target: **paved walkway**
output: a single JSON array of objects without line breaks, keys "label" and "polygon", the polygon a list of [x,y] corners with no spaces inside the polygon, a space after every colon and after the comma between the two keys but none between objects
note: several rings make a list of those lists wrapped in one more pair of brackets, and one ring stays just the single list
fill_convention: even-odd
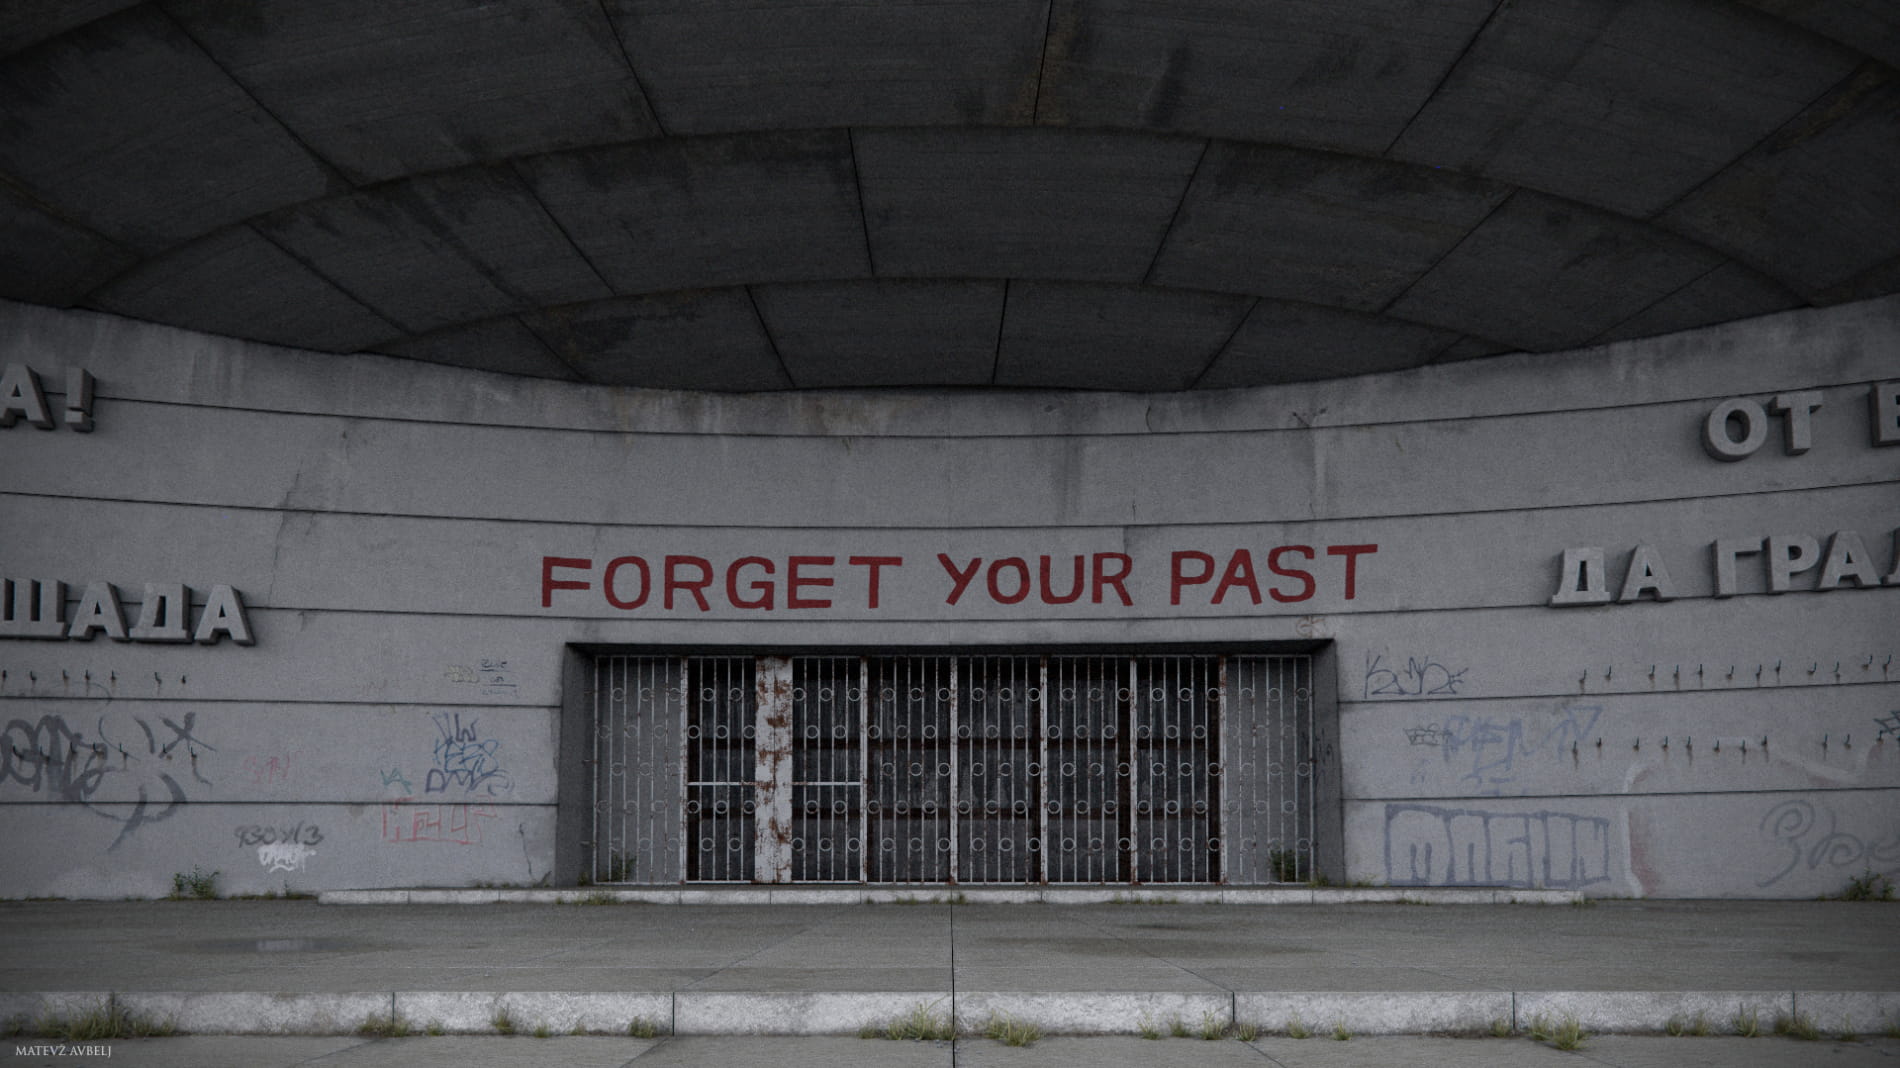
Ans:
[{"label": "paved walkway", "polygon": [[[976,1032],[998,1017],[1035,1024],[1049,1035],[1031,1048],[1037,1064],[1368,1064],[1369,1051],[1396,1050],[1394,1063],[1431,1063],[1433,1043],[1455,1042],[1460,1063],[1534,1064],[1547,1048],[1523,1039],[1382,1039],[1372,1036],[1513,1031],[1574,1017],[1610,1064],[1695,1064],[1702,1051],[1836,1050],[1826,1063],[1850,1065],[1900,1054],[1900,1042],[1880,1036],[1900,1025],[1900,905],[1827,902],[1603,902],[1585,907],[1377,904],[1327,905],[478,905],[330,906],[309,902],[0,902],[8,949],[0,966],[0,1020],[69,1019],[101,1006],[201,1035],[279,1034],[307,1037],[120,1039],[117,1064],[217,1063],[223,1055],[203,1044],[262,1042],[282,1054],[232,1063],[332,1064],[747,1063],[747,1049],[778,1049],[754,1062],[788,1068],[809,1054],[826,1063],[1011,1064],[1026,1053],[972,1037],[952,1045],[855,1038],[914,1012]],[[1797,1015],[1831,1036],[1850,1029],[1870,1041],[1819,1046],[1783,1040],[1606,1038],[1603,1034],[1704,1026],[1718,1036],[1753,1018],[1763,1033]],[[357,1028],[393,1017],[406,1027],[448,1035],[368,1040]],[[1263,1035],[1255,1042],[1139,1038],[1177,1029]],[[1297,1026],[1328,1036],[1337,1025],[1356,1037],[1349,1043],[1283,1037]],[[744,1035],[835,1035],[792,1042]],[[517,1038],[454,1037],[492,1034],[511,1023]],[[9,1038],[8,1056],[23,1046],[45,1039]]]},{"label": "paved walkway", "polygon": [[1805,1042],[1776,1038],[1681,1038],[1592,1035],[1573,1053],[1521,1038],[1356,1037],[1351,1040],[1264,1038],[1253,1041],[1144,1040],[1126,1037],[1049,1036],[1019,1049],[981,1038],[944,1042],[887,1042],[834,1037],[677,1037],[649,1040],[598,1037],[512,1038],[482,1037],[400,1038],[207,1036],[113,1041],[95,1056],[24,1052],[15,1043],[0,1051],[0,1065],[117,1068],[545,1068],[548,1064],[572,1068],[1597,1068],[1893,1068],[1900,1065],[1900,1040],[1878,1038]]}]

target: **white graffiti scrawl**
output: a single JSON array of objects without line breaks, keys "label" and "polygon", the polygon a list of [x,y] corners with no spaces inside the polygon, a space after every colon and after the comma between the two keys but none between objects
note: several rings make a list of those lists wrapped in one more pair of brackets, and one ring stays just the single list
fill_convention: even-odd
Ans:
[{"label": "white graffiti scrawl", "polygon": [[302,872],[309,858],[315,855],[315,849],[301,842],[289,841],[260,845],[257,850],[259,862],[266,872]]}]

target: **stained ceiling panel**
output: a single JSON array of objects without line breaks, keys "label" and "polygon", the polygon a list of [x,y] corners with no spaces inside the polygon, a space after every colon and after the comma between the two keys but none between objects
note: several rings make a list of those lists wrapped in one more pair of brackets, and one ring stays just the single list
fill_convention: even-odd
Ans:
[{"label": "stained ceiling panel", "polygon": [[1398,136],[1489,15],[1496,0],[1275,0],[1192,0],[1175,4],[1140,0],[1054,0],[1037,119],[1046,124],[1150,129],[1379,154]]},{"label": "stained ceiling panel", "polygon": [[1774,275],[1806,296],[1817,296],[1891,260],[1900,250],[1900,86],[1900,74],[1871,65],[1838,92],[1829,95],[1662,216],[1661,221]]},{"label": "stained ceiling panel", "polygon": [[849,282],[757,287],[755,295],[763,320],[795,384],[802,388],[857,386],[968,386],[989,384],[994,373],[1005,286],[999,282]]},{"label": "stained ceiling panel", "polygon": [[1456,245],[1511,192],[1508,186],[1410,165],[1336,154],[1218,142],[1208,150],[1150,278],[1157,284],[1253,294],[1378,312]]},{"label": "stained ceiling panel", "polygon": [[0,171],[65,218],[149,254],[282,204],[321,196],[332,188],[327,170],[163,14],[142,6],[89,24],[0,64]]},{"label": "stained ceiling panel", "polygon": [[1044,0],[884,0],[867,4],[761,3],[753,0],[608,0],[607,7],[659,118],[671,136],[778,128],[963,124],[1022,124],[1031,121],[1046,20]]},{"label": "stained ceiling panel", "polygon": [[0,257],[0,290],[18,299],[55,306],[68,306],[138,262],[137,256],[90,231],[57,218],[10,189],[0,186],[0,248],[29,248],[35,251],[32,257]]},{"label": "stained ceiling panel", "polygon": [[523,320],[568,366],[592,382],[676,389],[768,390],[788,388],[791,384],[744,288],[617,299],[572,307],[549,309]]},{"label": "stained ceiling panel", "polygon": [[1398,158],[1427,161],[1640,215],[1659,210],[1715,173],[1850,74],[1858,60],[1846,49],[1810,35],[1791,35],[1773,20],[1721,0],[1625,0],[1542,0],[1504,5],[1391,151]]},{"label": "stained ceiling panel", "polygon": [[1409,368],[1428,363],[1460,339],[1456,333],[1387,318],[1303,303],[1262,300],[1252,310],[1221,355],[1198,384],[1203,389],[1332,378]]},{"label": "stained ceiling panel", "polygon": [[383,347],[383,353],[438,363],[477,368],[486,371],[565,380],[579,379],[580,375],[560,361],[542,340],[514,317],[509,316],[477,322],[453,329],[409,339]]},{"label": "stained ceiling panel", "polygon": [[540,157],[523,164],[522,173],[547,209],[616,293],[628,294],[774,281],[812,280],[863,276],[870,273],[848,136],[840,130],[643,143],[619,148]]},{"label": "stained ceiling panel", "polygon": [[1002,386],[1169,392],[1192,387],[1232,335],[1253,302],[1248,298],[1153,288],[1022,281],[1008,287],[995,383]]},{"label": "stained ceiling panel", "polygon": [[882,277],[1024,277],[1139,282],[1147,272],[1205,142],[1104,133],[992,129],[869,130],[854,134],[856,157],[876,271]]},{"label": "stained ceiling panel", "polygon": [[1550,197],[1519,191],[1388,309],[1399,317],[1460,331],[1483,322],[1486,336],[1527,350],[1542,351],[1585,345],[1721,265],[1720,256],[1652,227]]},{"label": "stained ceiling panel", "polygon": [[408,331],[421,333],[462,322],[545,305],[602,299],[610,295],[608,287],[533,196],[508,171],[482,168],[433,175],[292,209],[260,221],[260,231],[358,299]]},{"label": "stained ceiling panel", "polygon": [[315,151],[360,183],[557,149],[631,140],[658,133],[639,87],[596,0],[405,0],[400,4],[384,0],[167,0],[166,8],[252,94]]},{"label": "stained ceiling panel", "polygon": [[105,311],[203,331],[297,347],[343,352],[367,349],[399,337],[403,332],[249,228],[239,225],[142,264],[94,293],[91,303]]}]

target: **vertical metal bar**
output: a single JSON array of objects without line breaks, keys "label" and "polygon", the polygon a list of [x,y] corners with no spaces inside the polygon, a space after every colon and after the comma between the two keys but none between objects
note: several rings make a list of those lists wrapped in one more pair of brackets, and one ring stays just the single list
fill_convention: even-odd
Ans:
[{"label": "vertical metal bar", "polygon": [[1218,882],[1224,885],[1230,880],[1229,839],[1226,823],[1229,783],[1225,757],[1225,741],[1228,730],[1229,687],[1228,658],[1224,655],[1219,657],[1217,675],[1217,702],[1214,730],[1208,739],[1207,754],[1210,775],[1209,804],[1210,842],[1219,842],[1215,852],[1218,863]]},{"label": "vertical metal bar", "polygon": [[953,885],[958,881],[960,820],[958,780],[959,776],[959,756],[958,735],[960,724],[959,658],[951,658],[949,674],[949,704],[948,713],[949,727],[947,740],[949,773],[947,786],[949,835],[948,840],[949,858],[947,881]]},{"label": "vertical metal bar", "polygon": [[1129,699],[1127,716],[1128,790],[1129,829],[1128,842],[1129,882],[1140,883],[1141,867],[1139,862],[1141,837],[1143,833],[1138,806],[1140,793],[1138,786],[1140,753],[1138,724],[1139,720],[1139,671],[1137,659],[1130,657],[1127,662]]},{"label": "vertical metal bar", "polygon": [[858,748],[857,788],[858,880],[862,884],[869,881],[868,857],[870,848],[869,821],[869,675],[868,658],[861,655],[858,659]]},{"label": "vertical metal bar", "polygon": [[1039,658],[1039,685],[1036,701],[1035,733],[1036,737],[1035,762],[1032,769],[1033,793],[1037,816],[1036,841],[1037,845],[1036,880],[1045,885],[1050,879],[1049,793],[1047,785],[1048,763],[1048,711],[1050,692],[1049,659],[1045,654]]}]

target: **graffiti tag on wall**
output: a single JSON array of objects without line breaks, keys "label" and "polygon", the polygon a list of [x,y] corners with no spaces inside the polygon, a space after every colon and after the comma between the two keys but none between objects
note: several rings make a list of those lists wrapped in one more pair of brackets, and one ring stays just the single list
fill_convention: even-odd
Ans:
[{"label": "graffiti tag on wall", "polygon": [[1384,653],[1367,652],[1361,695],[1368,698],[1378,696],[1449,696],[1458,694],[1468,667],[1453,668],[1433,656],[1408,657],[1401,663],[1395,659],[1388,662]]},{"label": "graffiti tag on wall", "polygon": [[1393,802],[1385,807],[1385,862],[1387,882],[1392,885],[1433,886],[1507,886],[1528,888],[1573,889],[1610,881],[1610,821],[1605,818],[1553,811],[1503,812]]},{"label": "graffiti tag on wall", "polygon": [[480,791],[490,797],[513,791],[512,778],[498,765],[497,754],[501,744],[498,738],[481,739],[478,733],[479,719],[471,717],[465,725],[459,713],[434,713],[431,717],[439,734],[433,749],[434,765],[426,772],[424,793],[440,793],[458,790],[465,794]]},{"label": "graffiti tag on wall", "polygon": [[1760,825],[1760,835],[1773,843],[1782,863],[1778,870],[1756,883],[1759,888],[1775,884],[1800,867],[1810,871],[1826,868],[1863,868],[1880,871],[1900,864],[1900,829],[1878,837],[1861,837],[1840,830],[1838,817],[1828,806],[1801,799],[1782,801],[1768,810]]},{"label": "graffiti tag on wall", "polygon": [[1603,709],[1600,705],[1564,704],[1552,719],[1534,714],[1501,717],[1460,715],[1403,729],[1409,746],[1439,748],[1443,761],[1464,769],[1469,758],[1469,770],[1463,770],[1459,781],[1472,783],[1478,790],[1492,793],[1514,781],[1520,762],[1535,757],[1556,758],[1594,737]]},{"label": "graffiti tag on wall", "polygon": [[462,845],[475,845],[482,843],[484,821],[498,818],[498,812],[491,806],[475,804],[415,804],[399,802],[385,802],[382,809],[383,840],[388,843],[440,842]]},{"label": "graffiti tag on wall", "polygon": [[[34,793],[85,807],[88,811],[124,825],[107,850],[116,849],[141,826],[171,818],[188,799],[182,777],[210,786],[199,767],[201,753],[217,751],[196,735],[196,712],[188,712],[175,719],[168,716],[114,716],[102,701],[89,733],[58,714],[42,715],[38,720],[12,719],[0,733],[0,785],[16,782]],[[103,788],[120,780],[135,782],[135,801],[112,804],[96,800]],[[129,803],[130,812],[112,811]]]}]

